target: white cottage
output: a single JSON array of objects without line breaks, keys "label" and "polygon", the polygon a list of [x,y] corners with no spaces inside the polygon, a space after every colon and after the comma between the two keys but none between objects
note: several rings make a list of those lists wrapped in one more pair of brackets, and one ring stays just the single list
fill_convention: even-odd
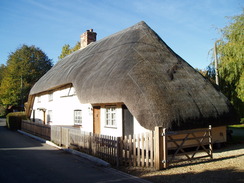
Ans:
[{"label": "white cottage", "polygon": [[104,134],[114,136],[120,136],[127,135],[135,133],[140,133],[148,131],[139,124],[135,117],[134,118],[123,103],[99,104],[81,104],[76,94],[75,89],[70,83],[68,85],[57,88],[47,93],[42,93],[35,97],[31,117],[32,121],[42,123],[53,125],[71,126],[75,126],[81,128],[82,130],[99,134]]},{"label": "white cottage", "polygon": [[141,22],[133,26],[96,42],[95,43],[96,35],[92,29],[88,31],[81,36],[81,44],[89,45],[67,56],[60,61],[37,82],[30,91],[29,99],[27,109],[27,113],[33,121],[37,122],[48,123],[52,125],[72,125],[79,126],[82,130],[107,135],[118,136],[141,133],[146,131],[153,130],[155,126],[161,126],[173,130],[181,130],[206,127],[211,124],[213,126],[223,126],[227,124],[234,123],[237,119],[232,107],[226,97],[219,91],[205,78],[195,70],[186,62],[169,48],[145,22]]}]

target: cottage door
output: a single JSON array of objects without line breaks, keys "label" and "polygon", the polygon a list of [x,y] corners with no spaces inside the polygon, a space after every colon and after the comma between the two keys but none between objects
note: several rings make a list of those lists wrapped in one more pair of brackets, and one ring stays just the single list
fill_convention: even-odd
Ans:
[{"label": "cottage door", "polygon": [[98,134],[100,134],[100,107],[93,107],[93,133]]},{"label": "cottage door", "polygon": [[125,105],[122,106],[123,112],[123,136],[133,135],[134,133],[134,125],[133,116]]}]

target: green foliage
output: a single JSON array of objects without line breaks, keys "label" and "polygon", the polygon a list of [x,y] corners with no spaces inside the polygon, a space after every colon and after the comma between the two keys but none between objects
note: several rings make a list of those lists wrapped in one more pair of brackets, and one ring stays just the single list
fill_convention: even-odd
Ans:
[{"label": "green foliage", "polygon": [[58,56],[59,60],[60,60],[71,53],[71,49],[69,44],[65,44],[62,48],[62,51],[59,57]]},{"label": "green foliage", "polygon": [[0,67],[0,85],[3,78],[4,74],[4,71],[6,67],[3,63]]},{"label": "green foliage", "polygon": [[221,29],[222,38],[218,42],[217,50],[218,50],[219,63],[219,67],[220,87],[222,92],[228,97],[235,107],[239,112],[242,117],[244,116],[244,9],[242,14],[238,16],[232,17],[232,22],[227,26]]},{"label": "green foliage", "polygon": [[79,50],[80,48],[80,42],[77,42],[75,46],[72,48],[71,48],[69,44],[65,44],[62,48],[62,51],[59,57],[57,58],[60,60],[66,56],[74,52],[75,51]]},{"label": "green foliage", "polygon": [[0,117],[5,117],[6,113],[6,110],[4,106],[2,105],[0,105]]},{"label": "green foliage", "polygon": [[27,100],[28,95],[31,88],[39,78],[45,74],[52,66],[52,62],[51,61],[42,50],[34,46],[23,45],[23,46],[19,48],[14,52],[10,54],[7,61],[7,65],[4,69],[4,74],[1,81],[0,90],[0,104],[6,106],[19,106],[24,104]]},{"label": "green foliage", "polygon": [[206,69],[202,70],[203,69],[198,69],[196,68],[197,71],[210,81],[215,84],[215,70],[213,66],[211,65],[209,65]]},{"label": "green foliage", "polygon": [[[0,87],[2,82],[2,81],[4,74],[5,68],[6,68],[4,64],[3,63],[0,67]],[[0,103],[0,117],[4,117],[6,113],[6,110],[4,106]]]},{"label": "green foliage", "polygon": [[25,112],[11,112],[13,113],[9,113],[6,117],[6,125],[9,129],[14,130],[21,129],[21,125],[22,119],[25,120],[27,120],[27,116],[26,116]]}]

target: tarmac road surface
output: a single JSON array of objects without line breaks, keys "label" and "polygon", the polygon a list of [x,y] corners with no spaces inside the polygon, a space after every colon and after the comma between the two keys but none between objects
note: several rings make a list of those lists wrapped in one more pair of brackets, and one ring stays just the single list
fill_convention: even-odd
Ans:
[{"label": "tarmac road surface", "polygon": [[77,156],[73,155],[62,150],[59,150],[53,147],[21,134],[15,131],[11,131],[6,128],[4,119],[0,119],[0,183],[67,183],[106,183],[110,183],[114,182],[119,183],[127,183],[148,182],[141,179],[134,177],[111,168],[97,166],[92,162]]}]

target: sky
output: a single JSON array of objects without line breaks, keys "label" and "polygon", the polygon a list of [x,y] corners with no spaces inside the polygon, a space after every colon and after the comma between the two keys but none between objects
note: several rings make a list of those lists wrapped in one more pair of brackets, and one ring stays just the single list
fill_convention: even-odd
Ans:
[{"label": "sky", "polygon": [[74,46],[79,40],[82,33],[91,28],[97,33],[97,40],[101,39],[131,26],[141,21],[145,21],[164,41],[170,47],[180,56],[195,68],[204,69],[211,63],[211,54],[208,53],[212,48],[215,41],[221,37],[219,29],[224,27],[230,23],[229,17],[241,14],[244,7],[244,0],[0,0],[0,64],[6,64],[9,55],[24,44],[39,47],[52,60],[55,65],[65,43]]}]

